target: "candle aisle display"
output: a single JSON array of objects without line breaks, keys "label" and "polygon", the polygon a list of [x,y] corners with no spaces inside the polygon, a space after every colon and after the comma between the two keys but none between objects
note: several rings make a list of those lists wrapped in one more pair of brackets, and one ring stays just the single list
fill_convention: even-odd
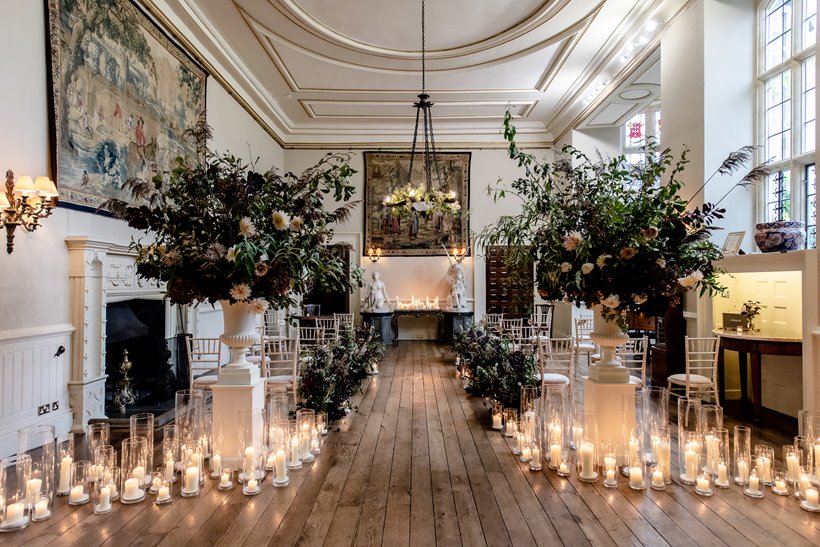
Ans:
[{"label": "candle aisle display", "polygon": [[502,430],[503,426],[503,405],[497,402],[492,404],[491,411],[492,429],[497,430]]},{"label": "candle aisle display", "polygon": [[218,488],[220,490],[228,490],[232,489],[234,485],[233,480],[233,470],[229,467],[223,466],[221,470],[221,474],[219,479]]},{"label": "candle aisle display", "polygon": [[707,497],[712,496],[713,492],[711,488],[711,474],[707,472],[704,472],[697,477],[695,489],[696,494]]},{"label": "candle aisle display", "polygon": [[636,465],[629,468],[629,487],[635,490],[646,490],[646,484],[644,476],[644,469],[642,465]]},{"label": "candle aisle display", "polygon": [[750,473],[748,483],[748,487],[744,490],[744,494],[751,497],[756,498],[762,498],[764,495],[762,487],[762,481],[759,479],[757,466]]},{"label": "candle aisle display", "polygon": [[178,425],[167,425],[163,427],[162,457],[163,459],[162,466],[164,473],[164,479],[174,484],[177,480],[176,471],[176,465],[180,457],[180,434]]},{"label": "candle aisle display", "polygon": [[120,499],[121,503],[125,504],[138,503],[145,499],[145,495],[147,451],[147,440],[143,437],[130,437],[123,441],[121,447],[121,459],[122,491]]},{"label": "candle aisle display", "polygon": [[529,463],[529,469],[532,471],[538,471],[542,469],[542,456],[539,442],[533,442],[531,446],[531,457]]},{"label": "candle aisle display", "polygon": [[94,496],[93,500],[94,514],[106,514],[111,512],[113,504],[112,503],[112,495],[111,488],[105,483],[104,479],[100,479],[95,484],[93,488]]},{"label": "candle aisle display", "polygon": [[503,412],[503,433],[505,437],[514,437],[517,433],[517,427],[518,413],[515,408],[505,408]]},{"label": "candle aisle display", "polygon": [[69,433],[67,439],[59,445],[58,449],[59,469],[59,475],[57,491],[58,496],[68,495],[71,487],[71,470],[74,460],[74,433]]},{"label": "candle aisle display", "polygon": [[200,466],[190,466],[185,468],[183,476],[183,484],[181,490],[181,495],[184,497],[191,497],[198,496],[200,491]]},{"label": "candle aisle display", "polygon": [[30,456],[31,462],[30,477],[26,485],[27,495],[29,507],[32,508],[31,519],[35,521],[45,520],[51,517],[55,491],[55,475],[56,443],[54,426],[41,424],[20,429],[17,434],[17,454]]},{"label": "candle aisle display", "polygon": [[131,438],[146,438],[145,461],[143,465],[142,481],[142,485],[146,487],[150,486],[151,476],[149,471],[153,469],[154,447],[154,414],[150,413],[140,413],[130,416],[129,421]]},{"label": "candle aisle display", "polygon": [[765,445],[755,445],[754,449],[755,457],[755,464],[757,471],[757,476],[762,484],[769,486],[773,485],[773,474],[774,450],[772,447]]},{"label": "candle aisle display", "polygon": [[286,487],[289,483],[289,477],[287,461],[287,453],[284,447],[280,447],[274,454],[274,461],[272,482],[275,487]]},{"label": "candle aisle display", "polygon": [[781,469],[777,469],[774,473],[774,483],[772,488],[772,492],[777,495],[785,496],[789,496],[788,482],[787,478],[788,472]]},{"label": "candle aisle display", "polygon": [[0,460],[0,532],[8,532],[26,527],[30,520],[30,505],[28,501],[27,485],[31,475],[32,459],[28,454],[21,454]]},{"label": "candle aisle display", "polygon": [[681,455],[682,461],[680,479],[682,483],[687,484],[694,485],[698,476],[701,456],[701,442],[700,435],[696,432],[686,431],[683,435],[683,452]]},{"label": "candle aisle display", "polygon": [[792,445],[783,445],[782,448],[783,460],[786,466],[785,471],[785,479],[791,484],[793,485],[799,481],[800,468],[802,464],[802,450]]},{"label": "candle aisle display", "polygon": [[317,423],[320,429],[322,437],[328,435],[328,417],[327,412],[318,412],[317,415]]},{"label": "candle aisle display", "polygon": [[160,476],[159,480],[159,484],[157,486],[155,502],[156,505],[163,505],[171,503],[172,500],[171,495],[171,483]]},{"label": "candle aisle display", "polygon": [[69,505],[81,505],[87,503],[90,499],[89,479],[88,481],[89,470],[92,464],[86,460],[79,460],[72,463],[71,478],[71,486],[69,494]]},{"label": "candle aisle display", "polygon": [[664,470],[660,464],[655,464],[652,468],[650,487],[654,490],[665,490],[666,486]]}]

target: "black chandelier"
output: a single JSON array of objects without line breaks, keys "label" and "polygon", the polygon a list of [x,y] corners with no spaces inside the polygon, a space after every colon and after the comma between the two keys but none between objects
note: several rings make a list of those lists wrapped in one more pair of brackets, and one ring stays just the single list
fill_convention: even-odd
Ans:
[{"label": "black chandelier", "polygon": [[[421,1],[422,66],[422,89],[418,97],[418,102],[413,103],[416,109],[415,124],[408,175],[408,183],[410,183],[416,154],[421,152],[422,156],[424,175],[424,188],[428,193],[434,189],[432,183],[434,170],[440,186],[442,180],[437,157],[431,110],[434,104],[426,92],[426,44],[425,21],[425,0]],[[417,153],[420,119],[423,123],[422,129],[423,145],[423,151]]]}]

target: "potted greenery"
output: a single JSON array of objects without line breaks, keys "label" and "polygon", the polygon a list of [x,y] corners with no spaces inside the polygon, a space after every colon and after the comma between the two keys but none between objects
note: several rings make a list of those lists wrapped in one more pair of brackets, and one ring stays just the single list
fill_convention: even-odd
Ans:
[{"label": "potted greenery", "polygon": [[754,319],[760,314],[762,309],[759,301],[754,301],[750,300],[743,303],[741,307],[741,315],[745,318],[746,324],[746,328],[751,331],[757,330],[754,327]]}]

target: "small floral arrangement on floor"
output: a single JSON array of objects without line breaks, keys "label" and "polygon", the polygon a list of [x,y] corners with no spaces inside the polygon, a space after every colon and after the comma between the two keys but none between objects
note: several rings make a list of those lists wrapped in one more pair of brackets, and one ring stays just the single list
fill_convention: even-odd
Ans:
[{"label": "small floral arrangement on floor", "polygon": [[[137,255],[137,273],[142,277],[166,283],[166,294],[172,303],[185,305],[206,301],[228,300],[253,304],[261,314],[271,305],[277,309],[295,305],[294,296],[309,292],[314,286],[332,290],[346,290],[361,285],[361,271],[354,267],[350,272],[343,259],[330,251],[326,245],[332,236],[331,224],[347,220],[354,202],[349,202],[355,190],[350,180],[353,172],[345,155],[329,154],[299,176],[272,169],[263,173],[257,172],[229,153],[219,154],[204,152],[205,161],[192,166],[182,158],[177,158],[177,167],[164,177],[158,176],[149,181],[133,179],[126,182],[137,204],[111,199],[101,206],[133,228],[147,232],[151,239],[134,241],[131,246]],[[197,141],[197,149],[203,151],[210,135],[208,127],[202,124],[191,133]],[[348,202],[335,209],[326,208],[333,203]]]},{"label": "small floral arrangement on floor", "polygon": [[[513,194],[522,200],[522,213],[503,218],[480,233],[478,242],[484,248],[502,244],[512,249],[507,259],[522,264],[535,260],[537,288],[542,297],[549,300],[565,300],[590,307],[601,303],[603,317],[625,327],[627,310],[653,317],[663,315],[670,306],[680,302],[682,292],[699,287],[701,293],[723,293],[713,262],[722,257],[719,247],[710,240],[716,221],[722,218],[724,211],[708,203],[699,208],[689,209],[687,201],[678,194],[684,185],[678,178],[686,163],[686,152],[676,161],[668,149],[659,150],[653,141],[646,146],[644,164],[638,167],[628,165],[623,156],[593,161],[572,146],[566,146],[556,161],[540,163],[517,148],[509,114],[505,122],[505,135],[509,143],[509,156],[523,168],[524,174],[508,187],[498,186],[487,190],[497,199]],[[730,156],[718,172],[729,174],[752,155],[746,154],[741,158]]]},{"label": "small floral arrangement on floor", "polygon": [[750,300],[743,303],[741,307],[741,315],[746,318],[750,329],[752,328],[752,324],[755,318],[760,314],[762,309],[761,305],[759,301],[754,301]]}]

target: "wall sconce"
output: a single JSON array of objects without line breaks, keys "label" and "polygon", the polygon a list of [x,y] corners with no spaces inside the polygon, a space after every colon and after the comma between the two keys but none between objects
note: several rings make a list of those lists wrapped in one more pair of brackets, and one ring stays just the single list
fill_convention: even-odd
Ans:
[{"label": "wall sconce", "polygon": [[29,232],[36,230],[40,225],[40,219],[48,217],[57,203],[58,193],[55,183],[47,177],[38,177],[34,180],[29,176],[20,176],[15,183],[13,172],[9,169],[6,173],[6,193],[0,193],[0,228],[5,226],[7,234],[7,253],[11,254],[13,250],[15,229],[19,226]]},{"label": "wall sconce", "polygon": [[459,264],[463,261],[466,256],[467,249],[463,247],[460,249],[454,247],[452,251],[452,255]]},{"label": "wall sconce", "polygon": [[377,248],[374,250],[373,248],[369,248],[368,252],[368,256],[371,262],[375,263],[376,262],[381,258],[382,254],[382,250],[381,248]]}]

